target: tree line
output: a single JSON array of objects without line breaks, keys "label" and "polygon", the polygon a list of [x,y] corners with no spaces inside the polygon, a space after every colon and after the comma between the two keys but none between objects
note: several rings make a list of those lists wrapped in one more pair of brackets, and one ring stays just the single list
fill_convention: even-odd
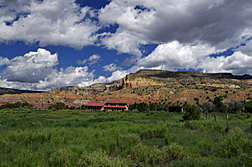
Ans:
[{"label": "tree line", "polygon": [[7,103],[0,106],[0,110],[3,109],[7,108],[11,109],[18,108],[32,108],[33,106],[33,105],[26,102],[25,103],[17,102],[15,103]]},{"label": "tree line", "polygon": [[[210,113],[214,112],[221,113],[239,113],[243,112],[252,113],[252,101],[247,101],[247,102],[236,100],[232,100],[224,104],[223,101],[223,96],[219,96],[214,98],[215,99],[211,102],[207,102],[202,104],[193,105],[189,104],[184,104],[183,106],[177,105],[169,105],[162,103],[156,103],[158,102],[148,104],[143,102],[139,103],[136,103],[129,105],[129,110],[132,111],[144,112],[153,111],[168,111],[172,109],[173,108],[179,107],[183,107],[184,109],[185,110],[191,107],[195,109],[192,110],[198,110],[203,113]],[[48,108],[51,109],[59,110],[63,109],[78,110],[83,110],[85,109],[85,105],[83,105],[79,107],[72,106],[70,107],[61,102],[56,102],[58,103],[53,104]],[[26,102],[25,103],[17,102],[15,103],[7,103],[0,106],[0,109],[8,108],[12,109],[13,108],[33,108],[33,105]]]}]

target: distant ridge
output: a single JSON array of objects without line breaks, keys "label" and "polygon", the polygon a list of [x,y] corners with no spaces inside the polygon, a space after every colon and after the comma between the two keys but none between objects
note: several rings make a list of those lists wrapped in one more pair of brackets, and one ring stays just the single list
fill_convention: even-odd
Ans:
[{"label": "distant ridge", "polygon": [[20,90],[16,89],[6,88],[0,87],[0,95],[7,94],[15,94],[30,93],[43,93],[43,91],[36,91],[24,90]]},{"label": "distant ridge", "polygon": [[[144,86],[165,85],[169,84],[172,79],[175,83],[184,85],[185,83],[190,84],[194,84],[203,82],[213,84],[220,84],[220,82],[223,84],[230,84],[232,79],[241,81],[244,80],[251,80],[252,76],[247,74],[243,75],[234,75],[231,73],[209,73],[186,71],[170,71],[160,70],[142,69],[135,73],[131,73],[124,77],[118,80],[114,81],[110,83],[98,83],[85,87],[70,86],[58,88],[56,87],[52,88],[52,93],[74,94],[81,95],[93,95],[98,94],[104,92],[111,92],[121,90],[127,88],[134,88]],[[216,80],[220,80],[217,83]]]},{"label": "distant ridge", "polygon": [[239,80],[246,79],[252,79],[252,76],[248,74],[240,75],[234,75],[231,73],[205,73],[201,72],[183,71],[173,71],[157,70],[147,69],[144,69],[140,70],[135,73],[131,73],[130,75],[137,76],[148,77],[152,77],[169,78],[187,77],[203,77],[218,78],[235,79],[241,79]]}]

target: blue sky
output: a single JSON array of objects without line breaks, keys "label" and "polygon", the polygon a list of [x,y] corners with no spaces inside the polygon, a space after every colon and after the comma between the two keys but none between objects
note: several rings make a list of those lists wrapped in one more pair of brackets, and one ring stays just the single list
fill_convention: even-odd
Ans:
[{"label": "blue sky", "polygon": [[222,72],[229,72],[237,75],[252,74],[252,36],[251,1],[247,0],[236,1],[232,0],[202,0],[198,1],[176,0],[123,0],[22,0],[0,0],[0,87],[37,90],[48,90],[52,87],[73,86],[85,86],[96,83],[113,81],[121,78],[129,73],[133,73],[141,69],[156,69],[176,71],[198,71],[211,73]]}]

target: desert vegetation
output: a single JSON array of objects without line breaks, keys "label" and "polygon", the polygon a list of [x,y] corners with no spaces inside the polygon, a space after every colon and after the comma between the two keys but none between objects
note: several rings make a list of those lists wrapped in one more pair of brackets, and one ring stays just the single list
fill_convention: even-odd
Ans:
[{"label": "desert vegetation", "polygon": [[[0,166],[81,166],[106,166],[110,167],[127,166],[172,166],[176,167],[197,166],[225,166],[229,167],[252,166],[252,119],[248,117],[247,113],[236,114],[221,113],[216,113],[216,121],[212,114],[205,118],[205,113],[199,113],[199,118],[190,120],[190,126],[187,126],[187,121],[183,120],[185,113],[173,113],[158,111],[132,112],[92,112],[88,111],[63,109],[55,110],[46,109],[12,108],[14,109],[5,108],[0,111]],[[189,105],[186,110],[190,113],[195,110],[200,111],[195,105]],[[229,117],[227,125],[227,114]],[[229,131],[226,131],[228,125]]]}]

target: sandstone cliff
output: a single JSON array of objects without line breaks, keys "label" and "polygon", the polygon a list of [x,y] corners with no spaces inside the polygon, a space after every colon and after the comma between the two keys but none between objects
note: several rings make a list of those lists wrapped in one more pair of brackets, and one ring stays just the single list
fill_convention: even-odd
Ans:
[{"label": "sandstone cliff", "polygon": [[152,79],[139,76],[135,76],[132,74],[131,74],[119,80],[109,83],[103,83],[95,84],[85,87],[78,87],[74,86],[62,87],[60,89],[56,87],[54,87],[51,89],[51,93],[69,94],[82,95],[93,95],[98,94],[104,92],[111,92],[120,90],[126,88],[135,88],[143,86],[150,86],[159,85],[163,85],[164,83],[163,81],[157,80]]},{"label": "sandstone cliff", "polygon": [[[194,85],[203,86],[225,88],[240,88],[242,85],[242,80],[251,81],[252,77],[250,75],[236,76],[230,73],[212,73],[190,72],[178,72],[158,70],[139,70],[138,72],[126,75],[125,77],[119,80],[115,81],[111,83],[103,83],[95,84],[85,87],[80,87],[72,86],[57,88],[52,88],[51,93],[69,94],[78,95],[94,95],[105,92],[110,92],[117,91],[122,89],[142,87],[150,86],[173,85]],[[239,86],[236,81],[239,81]]]},{"label": "sandstone cliff", "polygon": [[148,78],[142,77],[132,77],[132,79],[130,75],[125,75],[127,76],[122,79],[123,81],[122,88],[135,88],[143,86],[149,86],[160,85],[164,85],[164,82],[162,81],[160,81]]},{"label": "sandstone cliff", "polygon": [[85,87],[76,87],[74,86],[62,87],[59,89],[56,87],[52,88],[51,94],[52,93],[68,94],[83,95],[93,95],[98,94],[103,92],[112,91],[116,91],[122,89],[122,80],[118,80],[111,83],[103,83],[95,84]]}]

